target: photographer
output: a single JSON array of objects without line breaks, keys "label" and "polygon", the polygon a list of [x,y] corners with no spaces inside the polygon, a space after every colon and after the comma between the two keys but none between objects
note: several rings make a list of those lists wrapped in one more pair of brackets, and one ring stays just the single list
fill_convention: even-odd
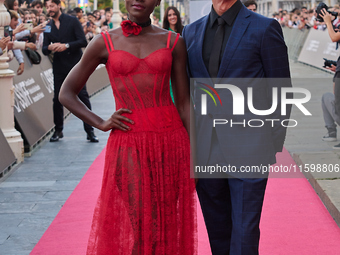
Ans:
[{"label": "photographer", "polygon": [[[336,124],[340,125],[340,56],[337,61],[337,66],[331,65],[331,67],[325,67],[335,73],[333,80],[334,81],[333,88],[333,94],[329,92],[324,94],[322,97],[322,106],[325,125],[329,133],[323,137],[324,141],[337,141],[337,135]],[[328,32],[330,37],[333,42],[337,42],[340,41],[340,32],[334,31],[332,20],[334,18],[329,12],[324,9],[322,9],[319,15],[324,21],[327,27]],[[333,146],[333,149],[340,149],[340,144]]]}]

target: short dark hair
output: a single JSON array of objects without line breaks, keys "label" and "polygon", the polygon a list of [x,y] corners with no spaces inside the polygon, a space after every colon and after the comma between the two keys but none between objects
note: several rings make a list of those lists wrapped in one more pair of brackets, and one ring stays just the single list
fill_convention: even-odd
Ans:
[{"label": "short dark hair", "polygon": [[105,7],[105,12],[111,12],[111,9],[114,9],[111,7],[107,7],[106,9]]},{"label": "short dark hair", "polygon": [[244,2],[244,5],[247,7],[251,5],[255,5],[257,10],[257,3],[253,0],[248,0]]},{"label": "short dark hair", "polygon": [[18,20],[19,16],[18,17],[18,13],[13,10],[8,10],[8,11],[10,14],[10,18],[12,19],[15,18],[13,19]]},{"label": "short dark hair", "polygon": [[83,10],[81,8],[77,7],[73,9],[75,10],[74,11],[77,13],[83,12]]},{"label": "short dark hair", "polygon": [[36,6],[40,5],[41,8],[43,8],[43,3],[39,0],[35,0],[31,3],[31,7],[34,8]]},{"label": "short dark hair", "polygon": [[44,2],[45,6],[47,2],[50,1],[56,4],[57,5],[58,5],[62,2],[59,0],[45,0]]},{"label": "short dark hair", "polygon": [[68,15],[76,17],[76,12],[73,10],[71,9],[67,11],[67,13]]}]

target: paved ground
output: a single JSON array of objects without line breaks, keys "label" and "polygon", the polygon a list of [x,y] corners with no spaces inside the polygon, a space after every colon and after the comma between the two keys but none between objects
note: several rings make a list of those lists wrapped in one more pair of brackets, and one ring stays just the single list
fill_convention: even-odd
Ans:
[{"label": "paved ground", "polygon": [[[20,255],[29,254],[43,234],[83,176],[93,161],[105,146],[109,134],[98,131],[95,132],[101,142],[97,143],[90,143],[86,141],[86,137],[81,121],[73,116],[71,116],[66,120],[64,132],[64,138],[57,143],[43,142],[40,148],[29,158],[25,158],[24,164],[21,164],[15,172],[0,184],[0,255]],[[104,118],[109,117],[114,111],[114,103],[111,89],[109,88],[91,98],[91,100],[94,111]]]},{"label": "paved ground", "polygon": [[[312,98],[306,106],[308,110],[312,113],[312,116],[304,116],[297,108],[293,108],[292,118],[299,121],[299,126],[288,129],[288,133],[285,146],[291,154],[298,165],[304,165],[309,167],[310,169],[318,165],[329,169],[336,168],[340,170],[340,150],[335,150],[331,148],[340,141],[334,142],[323,142],[321,138],[327,133],[322,116],[321,101],[322,94],[326,92],[332,92],[333,88],[332,75],[328,73],[303,64],[291,62],[291,72],[293,79],[293,86],[306,88],[311,92]],[[322,172],[306,173],[305,174],[340,228],[340,171],[334,172],[327,171],[327,173]]]},{"label": "paved ground", "polygon": [[[81,121],[70,115],[65,124],[65,137],[58,143],[43,142],[40,149],[33,153],[32,157],[28,158],[5,180],[0,181],[0,255],[28,255],[81,179],[92,162],[104,147],[109,133],[95,131],[101,142],[97,144],[91,144],[86,141]],[[312,117],[304,117],[297,108],[293,109],[292,118],[300,122],[297,127],[289,129],[285,146],[290,152],[299,164],[323,163],[328,164],[339,164],[340,151],[333,151],[332,146],[337,143],[325,143],[321,139],[326,130],[323,123],[321,108],[321,95],[327,91],[332,91],[332,75],[301,64],[291,62],[291,69],[295,87],[304,87],[311,91],[313,97],[305,107],[312,113]],[[340,200],[338,195],[340,191],[340,174],[334,174],[330,177],[323,174],[310,175],[310,180],[334,218],[340,223],[339,211],[340,205]],[[94,111],[104,118],[109,117],[114,109],[112,91],[108,88],[91,98]]]}]

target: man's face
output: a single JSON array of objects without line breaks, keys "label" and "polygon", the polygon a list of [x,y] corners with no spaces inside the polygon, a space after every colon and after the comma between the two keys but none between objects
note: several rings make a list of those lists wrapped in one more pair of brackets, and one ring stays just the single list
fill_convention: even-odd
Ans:
[{"label": "man's face", "polygon": [[77,13],[77,18],[80,19],[83,17],[83,11],[82,10]]},{"label": "man's face", "polygon": [[246,8],[254,12],[258,11],[257,10],[256,5],[254,4],[250,5]]},{"label": "man's face", "polygon": [[51,1],[47,1],[46,4],[47,13],[51,16],[50,17],[54,18],[58,16],[60,11],[61,6],[60,4],[58,5]]},{"label": "man's face", "polygon": [[217,14],[220,16],[232,6],[236,1],[237,0],[212,0],[213,7]]},{"label": "man's face", "polygon": [[41,7],[39,4],[35,6],[34,9],[36,9],[39,13],[40,15],[43,11],[42,5]]},{"label": "man's face", "polygon": [[19,22],[18,19],[14,18],[12,18],[10,23],[10,27],[13,29],[15,29],[17,26]]},{"label": "man's face", "polygon": [[91,15],[88,15],[88,20],[92,22],[95,22],[95,17]]}]

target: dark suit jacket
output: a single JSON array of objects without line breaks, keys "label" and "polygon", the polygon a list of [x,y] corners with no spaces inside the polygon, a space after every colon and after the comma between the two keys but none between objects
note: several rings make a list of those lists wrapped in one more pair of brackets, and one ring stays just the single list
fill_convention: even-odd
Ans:
[{"label": "dark suit jacket", "polygon": [[[231,92],[226,89],[216,89],[221,99],[223,106],[218,102],[217,107],[209,95],[207,102],[208,115],[201,115],[201,94],[206,93],[195,85],[194,94],[195,107],[198,160],[198,165],[206,165],[209,158],[213,125],[213,119],[227,119],[228,121],[241,122],[253,119],[279,119],[272,128],[270,121],[262,127],[252,127],[240,125],[216,125],[216,131],[219,143],[222,149],[224,158],[228,164],[238,167],[246,165],[251,166],[258,166],[265,164],[272,164],[276,162],[275,156],[276,152],[281,151],[285,139],[286,129],[279,122],[290,117],[290,107],[288,107],[286,116],[281,116],[280,92],[278,102],[278,106],[275,112],[269,116],[259,116],[251,113],[247,106],[248,87],[253,87],[254,108],[265,110],[271,108],[272,87],[277,87],[279,92],[282,87],[291,87],[290,75],[287,48],[284,42],[281,28],[278,22],[250,11],[243,6],[237,16],[231,33],[225,49],[218,74],[218,81],[212,82],[206,69],[202,56],[202,49],[206,26],[208,22],[209,15],[202,18],[184,28],[183,33],[188,52],[188,67],[191,78],[209,78],[205,80],[214,88],[214,83],[237,85],[242,91],[245,97],[244,115],[233,115],[233,100]],[[239,78],[248,78],[247,82]]]},{"label": "dark suit jacket", "polygon": [[63,43],[68,43],[70,47],[66,50],[62,52],[55,52],[53,60],[53,70],[54,74],[66,74],[78,63],[81,58],[82,54],[82,47],[86,47],[87,43],[83,29],[80,23],[76,17],[70,16],[65,14],[61,14],[60,19],[59,17],[60,23],[59,31],[56,27],[53,20],[49,22],[51,29],[51,33],[44,33],[44,38],[42,50],[43,54],[47,55],[51,53],[48,49],[48,45],[58,42]]}]

